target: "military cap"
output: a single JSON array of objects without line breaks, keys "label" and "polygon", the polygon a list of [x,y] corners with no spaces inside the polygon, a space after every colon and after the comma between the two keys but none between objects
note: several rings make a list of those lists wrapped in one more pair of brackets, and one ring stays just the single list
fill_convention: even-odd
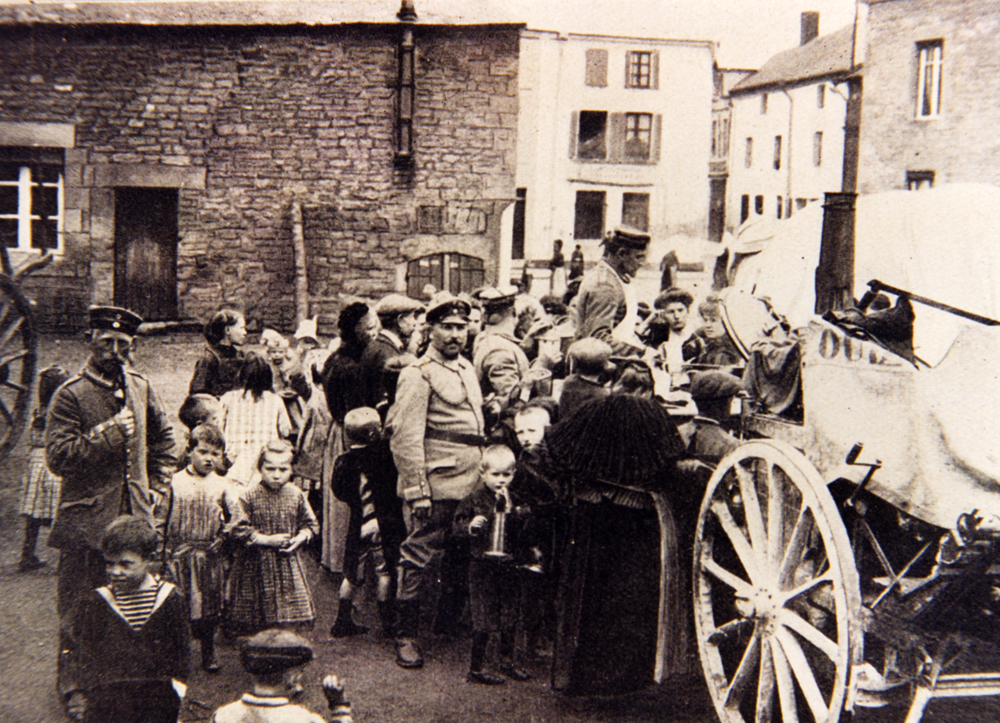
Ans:
[{"label": "military cap", "polygon": [[506,286],[502,287],[487,287],[478,292],[477,296],[478,300],[482,303],[484,310],[488,313],[499,311],[513,306],[519,290],[513,286]]},{"label": "military cap", "polygon": [[438,323],[449,317],[457,317],[463,322],[468,322],[468,318],[472,308],[469,303],[454,296],[448,292],[442,291],[437,294],[427,307],[426,320],[428,324]]},{"label": "military cap", "polygon": [[645,250],[649,245],[651,238],[650,234],[633,227],[625,226],[618,226],[614,230],[609,239],[608,239],[612,245],[637,250]]},{"label": "military cap", "polygon": [[370,407],[358,407],[346,413],[344,420],[344,432],[347,444],[351,446],[367,446],[381,439],[381,419],[377,411]]},{"label": "military cap", "polygon": [[401,294],[393,293],[383,298],[376,304],[375,309],[376,314],[381,317],[392,317],[413,312],[419,312],[424,310],[424,305],[416,300]]},{"label": "military cap", "polygon": [[90,306],[89,311],[89,328],[93,330],[109,330],[123,333],[129,336],[134,336],[143,320],[140,316],[126,309],[112,306]]},{"label": "military cap", "polygon": [[714,371],[709,371],[695,375],[690,384],[690,395],[696,402],[703,401],[722,400],[732,398],[742,390],[739,380],[730,374]]},{"label": "military cap", "polygon": [[280,672],[292,667],[305,664],[313,659],[313,650],[308,640],[301,636],[288,630],[268,629],[252,636],[245,641],[241,648],[241,658],[244,668],[253,675],[262,675]]}]

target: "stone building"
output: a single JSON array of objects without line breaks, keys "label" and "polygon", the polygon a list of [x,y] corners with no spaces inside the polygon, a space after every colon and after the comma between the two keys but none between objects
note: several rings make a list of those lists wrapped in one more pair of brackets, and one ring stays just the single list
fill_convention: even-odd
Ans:
[{"label": "stone building", "polygon": [[848,26],[827,35],[819,36],[819,13],[802,13],[801,45],[782,52],[771,58],[756,72],[737,83],[731,90],[732,112],[726,226],[731,229],[757,217],[784,219],[811,201],[822,200],[824,192],[841,191],[844,153],[844,131],[849,93],[846,80],[852,74],[854,27]]},{"label": "stone building", "polygon": [[579,243],[588,259],[600,258],[599,242],[605,232],[623,223],[649,231],[656,242],[679,233],[705,238],[708,222],[714,45],[711,41],[621,37],[527,30],[522,34],[518,144],[517,191],[522,205],[510,252],[514,259],[550,259],[554,239],[563,239],[567,255]]},{"label": "stone building", "polygon": [[895,189],[918,188],[949,182],[979,182],[1000,184],[1000,65],[1000,6],[995,3],[972,3],[961,0],[867,0],[867,47],[864,71],[858,192],[869,193]]},{"label": "stone building", "polygon": [[287,329],[295,323],[295,267],[305,268],[311,308],[329,323],[345,295],[372,296],[396,289],[417,294],[429,283],[458,292],[496,279],[502,214],[513,202],[518,103],[519,25],[502,20],[469,20],[435,11],[431,2],[378,2],[207,3],[167,2],[0,5],[0,233],[16,261],[42,248],[55,251],[55,262],[27,284],[43,329],[80,329],[89,303],[129,305],[150,320],[203,319],[224,305],[243,309],[253,322]]}]

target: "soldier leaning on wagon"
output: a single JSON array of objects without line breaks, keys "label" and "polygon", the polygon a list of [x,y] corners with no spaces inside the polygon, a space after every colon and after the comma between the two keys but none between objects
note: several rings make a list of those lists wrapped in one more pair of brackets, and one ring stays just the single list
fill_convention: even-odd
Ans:
[{"label": "soldier leaning on wagon", "polygon": [[594,337],[609,343],[617,356],[637,356],[643,354],[644,346],[635,333],[639,318],[635,287],[631,282],[638,270],[644,265],[651,236],[636,229],[620,227],[603,240],[604,254],[600,262],[584,275],[579,291],[571,303],[571,314],[575,321],[577,338]]},{"label": "soldier leaning on wagon", "polygon": [[439,603],[439,619],[454,619],[461,611],[460,581],[455,579],[461,549],[449,535],[454,511],[476,483],[484,432],[481,391],[472,364],[460,355],[466,341],[469,304],[443,292],[427,310],[431,344],[423,358],[400,373],[395,403],[389,411],[385,425],[398,472],[398,493],[404,501],[408,535],[400,547],[400,568],[397,598],[399,621],[397,636],[397,663],[403,667],[420,667],[423,662],[416,641],[420,609],[419,592],[424,569],[436,552],[445,551],[445,575],[452,575]]},{"label": "soldier leaning on wagon", "polygon": [[[114,307],[94,307],[90,309],[91,356],[79,374],[60,387],[52,401],[47,422],[46,459],[50,469],[63,478],[61,499],[47,544],[60,550],[57,609],[61,619],[66,619],[75,604],[85,593],[104,584],[104,561],[100,549],[101,536],[109,523],[122,513],[152,517],[156,495],[166,493],[175,464],[173,433],[165,412],[146,378],[127,367],[134,336],[142,318],[129,311]],[[73,681],[67,680],[60,661],[59,690],[71,690]]]}]

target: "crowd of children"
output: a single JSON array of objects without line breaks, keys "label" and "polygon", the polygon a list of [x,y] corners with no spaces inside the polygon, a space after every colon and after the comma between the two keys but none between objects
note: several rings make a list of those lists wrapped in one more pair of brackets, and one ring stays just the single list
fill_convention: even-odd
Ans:
[{"label": "crowd of children", "polygon": [[[254,678],[254,690],[216,713],[215,722],[319,720],[293,704],[287,692],[298,685],[302,666],[313,657],[309,642],[292,631],[310,631],[317,616],[303,555],[308,544],[322,533],[316,513],[321,477],[329,480],[322,492],[347,506],[337,615],[329,635],[341,638],[368,632],[355,619],[354,597],[371,570],[383,635],[395,636],[397,571],[407,528],[393,454],[383,432],[384,412],[355,403],[326,408],[336,381],[321,371],[329,352],[320,348],[314,322],[297,336],[297,352],[275,331],[261,336],[266,353],[242,352],[247,326],[241,314],[221,311],[206,327],[207,348],[178,417],[188,430],[183,459],[155,511],[156,529],[144,517],[121,517],[108,528],[100,546],[106,560],[108,584],[81,601],[73,618],[70,657],[82,683],[68,698],[68,711],[81,720],[175,721],[187,674],[188,635],[200,642],[201,667],[212,674],[220,669],[215,643],[218,632],[244,636],[241,661]],[[521,375],[488,430],[475,487],[458,505],[446,534],[467,549],[467,559],[451,584],[466,588],[472,634],[468,681],[488,685],[531,679],[523,663],[531,656],[551,656],[556,632],[560,552],[567,539],[566,491],[554,477],[545,441],[547,428],[611,393],[653,393],[653,373],[645,361],[614,359],[609,343],[587,336],[569,346],[565,359],[551,358],[559,366],[558,403],[551,396],[551,377]],[[692,305],[691,295],[674,289],[663,292],[645,329],[649,346],[668,361],[680,353],[686,362],[720,367],[738,363],[739,356],[723,329],[718,301],[711,297],[697,308],[704,324],[680,345],[672,307]],[[45,406],[67,374],[56,366],[41,373],[29,461],[19,506],[26,528],[21,572],[43,565],[34,552],[39,527],[52,520],[59,495],[59,479],[45,468]],[[691,386],[707,408],[726,407],[739,386],[724,373]],[[695,419],[687,433],[698,448],[724,449],[730,441],[717,426],[724,413]],[[351,716],[338,680],[328,678],[323,685],[336,720],[345,723]],[[375,377],[387,390],[377,398],[391,405],[399,366],[390,354]],[[338,450],[306,449],[302,441],[311,424],[326,424],[311,437],[322,447],[336,437]],[[427,341],[394,338],[407,359],[426,348]],[[375,316],[355,311],[345,323],[352,333]],[[302,458],[326,458],[327,471],[299,469]]]}]

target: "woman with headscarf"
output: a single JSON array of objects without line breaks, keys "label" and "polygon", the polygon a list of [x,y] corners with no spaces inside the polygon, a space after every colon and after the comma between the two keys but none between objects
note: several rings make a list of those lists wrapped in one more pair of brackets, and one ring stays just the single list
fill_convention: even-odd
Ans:
[{"label": "woman with headscarf", "polygon": [[378,334],[379,329],[378,318],[366,303],[355,302],[342,309],[338,320],[341,342],[339,348],[327,358],[322,372],[323,388],[332,422],[322,464],[323,516],[321,563],[329,572],[343,573],[343,554],[351,509],[332,494],[331,483],[334,466],[337,459],[345,450],[343,428],[345,415],[351,410],[365,406],[364,391],[360,361],[365,350]]},{"label": "woman with headscarf", "polygon": [[205,326],[203,334],[207,344],[206,349],[201,358],[197,361],[189,389],[189,395],[204,393],[220,398],[223,394],[239,387],[238,378],[244,359],[242,347],[247,335],[245,317],[235,310],[223,309],[216,313]]},{"label": "woman with headscarf", "polygon": [[553,462],[562,471],[564,512],[568,519],[568,539],[562,554],[557,602],[557,625],[552,687],[570,695],[605,695],[631,693],[687,669],[684,617],[680,608],[680,570],[675,521],[665,493],[673,482],[675,460],[685,449],[674,422],[652,396],[645,376],[628,367],[609,396],[589,402],[547,433],[547,442]]}]

